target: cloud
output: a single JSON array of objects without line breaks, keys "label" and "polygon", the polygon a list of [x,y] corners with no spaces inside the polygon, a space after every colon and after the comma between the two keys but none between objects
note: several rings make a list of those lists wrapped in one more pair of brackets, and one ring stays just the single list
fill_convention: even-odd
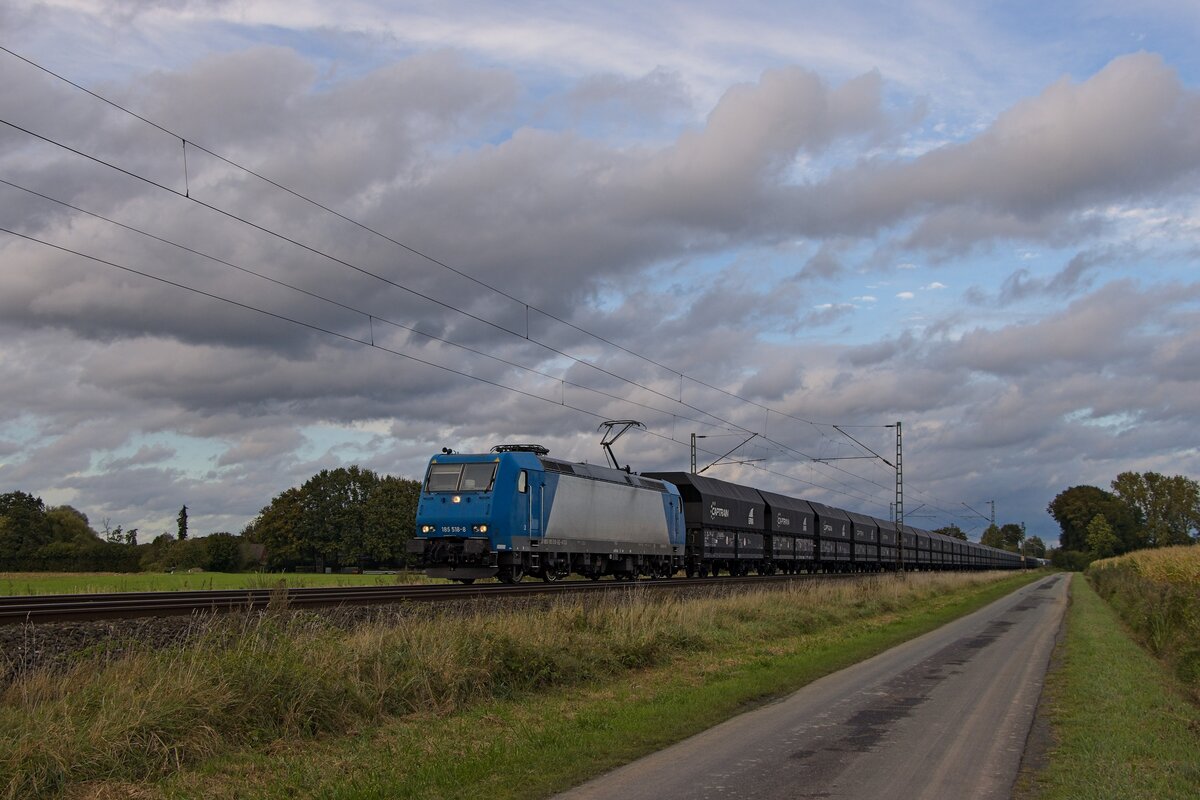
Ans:
[{"label": "cloud", "polygon": [[[1187,189],[1186,177],[1200,169],[1200,100],[1157,55],[1142,53],[1116,58],[1095,75],[1079,83],[1063,77],[1038,96],[1021,101],[1003,113],[981,134],[965,142],[947,144],[909,161],[873,161],[834,171],[822,186],[795,190],[791,213],[809,212],[816,230],[866,234],[908,218],[929,225],[944,224],[943,231],[934,237],[931,228],[919,228],[907,246],[944,247],[953,242],[975,242],[1000,236],[1053,237],[1054,219],[1086,212],[1098,204],[1139,197],[1150,191],[1177,193]],[[960,238],[963,223],[975,227],[966,240]],[[945,214],[960,216],[954,223]]]},{"label": "cloud", "polygon": [[[1123,459],[1179,472],[1197,463],[1180,452],[1198,408],[1196,288],[1152,240],[1120,242],[1133,227],[1121,210],[1141,198],[1189,198],[1199,155],[1196,92],[1154,54],[1127,55],[1082,81],[1062,77],[953,140],[915,146],[914,123],[886,70],[835,79],[803,67],[774,65],[730,83],[707,105],[684,67],[647,65],[551,81],[520,66],[437,49],[337,72],[311,53],[279,46],[241,48],[110,82],[103,90],[190,138],[373,227],[388,241],[188,146],[188,192],[204,201],[312,247],[310,251],[160,189],[0,131],[0,168],[6,178],[226,261],[201,257],[0,186],[3,225],[267,312],[249,309],[5,235],[0,240],[1,482],[37,492],[54,492],[124,525],[169,526],[182,502],[197,510],[197,526],[237,528],[275,493],[343,460],[412,476],[439,446],[482,450],[502,440],[541,440],[563,457],[599,459],[596,418],[642,418],[653,431],[629,439],[629,459],[648,468],[681,466],[689,430],[718,435],[743,426],[807,454],[841,452],[835,432],[805,420],[872,424],[903,419],[920,488],[954,499],[994,488],[999,499],[1037,510],[1062,486],[1116,472]],[[181,144],[41,78],[25,76],[0,101],[2,113],[171,188],[184,188]],[[732,476],[885,514],[890,482],[867,468],[848,474],[774,449],[767,474],[746,466]],[[930,292],[962,284],[975,309],[924,312],[919,324],[861,289],[885,287],[884,274],[920,266],[941,279],[904,282]],[[1131,419],[1129,431],[1108,430],[1069,415],[1085,407],[1093,417]],[[1031,247],[1044,256],[1012,265],[1012,251]],[[990,249],[1000,239],[1019,243],[998,256]],[[1173,258],[1190,242],[1179,225]],[[886,452],[888,429],[871,442]]]}]

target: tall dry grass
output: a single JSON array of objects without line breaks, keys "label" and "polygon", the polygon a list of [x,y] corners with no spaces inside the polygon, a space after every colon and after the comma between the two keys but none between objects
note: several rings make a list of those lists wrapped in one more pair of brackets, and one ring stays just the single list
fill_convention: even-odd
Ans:
[{"label": "tall dry grass", "polygon": [[1171,665],[1177,677],[1189,687],[1195,699],[1200,700],[1200,546],[1177,546],[1136,551],[1117,557],[1093,562],[1085,574],[1098,593],[1113,606],[1151,652]]},{"label": "tall dry grass", "polygon": [[924,574],[868,578],[858,581],[815,581],[734,594],[719,593],[699,598],[636,591],[599,601],[564,599],[546,607],[456,614],[400,615],[346,632],[319,615],[279,613],[217,620],[199,639],[173,649],[139,652],[113,663],[81,663],[67,674],[27,675],[0,694],[0,796],[18,798],[51,795],[79,782],[93,780],[144,781],[223,752],[325,733],[340,733],[396,714],[449,714],[485,700],[605,678],[630,670],[677,661],[683,670],[687,654],[701,648],[788,637],[915,606],[938,595],[996,580],[1003,575]]}]

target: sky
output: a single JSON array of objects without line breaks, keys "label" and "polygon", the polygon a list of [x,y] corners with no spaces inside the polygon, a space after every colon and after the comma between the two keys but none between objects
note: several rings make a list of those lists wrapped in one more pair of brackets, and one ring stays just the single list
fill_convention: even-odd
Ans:
[{"label": "sky", "polygon": [[1200,4],[1179,0],[1034,3],[916,2],[477,3],[9,0],[0,10],[0,493],[19,489],[149,537],[175,528],[177,510],[187,504],[192,534],[240,530],[277,494],[322,470],[353,464],[416,479],[440,448],[479,453],[500,442],[540,442],[561,458],[602,463],[601,421],[640,420],[614,449],[635,471],[687,470],[691,433],[708,474],[887,518],[895,495],[896,424],[901,422],[905,521],[928,529],[956,523],[977,540],[990,513],[1052,543],[1059,533],[1045,506],[1059,491],[1133,470],[1200,476],[1200,31]]}]

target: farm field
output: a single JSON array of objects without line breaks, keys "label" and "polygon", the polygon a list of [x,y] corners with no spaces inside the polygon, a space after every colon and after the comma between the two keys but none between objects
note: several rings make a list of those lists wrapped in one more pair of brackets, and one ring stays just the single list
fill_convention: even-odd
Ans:
[{"label": "farm field", "polygon": [[684,600],[639,595],[590,604],[573,598],[547,608],[482,611],[478,614],[407,617],[340,632],[317,617],[234,619],[193,645],[138,654],[100,666],[81,663],[67,675],[28,676],[7,688],[0,701],[0,797],[51,796],[253,797],[544,797],[596,773],[713,725],[752,704],[768,700],[960,616],[1045,573],[881,576],[860,582],[811,582],[786,588]]},{"label": "farm field", "polygon": [[417,572],[401,572],[393,574],[247,573],[187,572],[169,573],[84,573],[0,572],[0,595],[24,595],[121,592],[260,589],[284,586],[291,588],[392,585],[400,583],[427,583],[431,580]]}]

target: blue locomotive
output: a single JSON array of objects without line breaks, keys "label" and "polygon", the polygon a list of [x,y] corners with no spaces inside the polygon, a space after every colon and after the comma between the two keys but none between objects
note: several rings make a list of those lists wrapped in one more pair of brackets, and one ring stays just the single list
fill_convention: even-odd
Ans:
[{"label": "blue locomotive", "polygon": [[431,459],[417,509],[417,537],[409,543],[410,551],[418,555],[429,576],[450,578],[467,583],[494,576],[505,582],[518,582],[528,573],[550,582],[573,572],[595,579],[605,575],[628,580],[640,575],[668,577],[683,567],[685,538],[682,500],[674,484],[606,467],[551,459],[543,446],[517,444],[495,446],[489,454],[444,453]]},{"label": "blue locomotive", "polygon": [[963,569],[1006,569],[1027,566],[1017,554],[821,504],[690,473],[676,472],[635,474],[625,470],[553,459],[540,444],[499,445],[486,454],[462,454],[446,451],[431,458],[418,505],[416,537],[407,545],[429,575],[468,583],[491,576],[513,584],[529,574],[550,582],[573,573],[596,579],[606,575],[625,581],[640,576],[669,577],[683,570],[689,577],[728,574]]}]

